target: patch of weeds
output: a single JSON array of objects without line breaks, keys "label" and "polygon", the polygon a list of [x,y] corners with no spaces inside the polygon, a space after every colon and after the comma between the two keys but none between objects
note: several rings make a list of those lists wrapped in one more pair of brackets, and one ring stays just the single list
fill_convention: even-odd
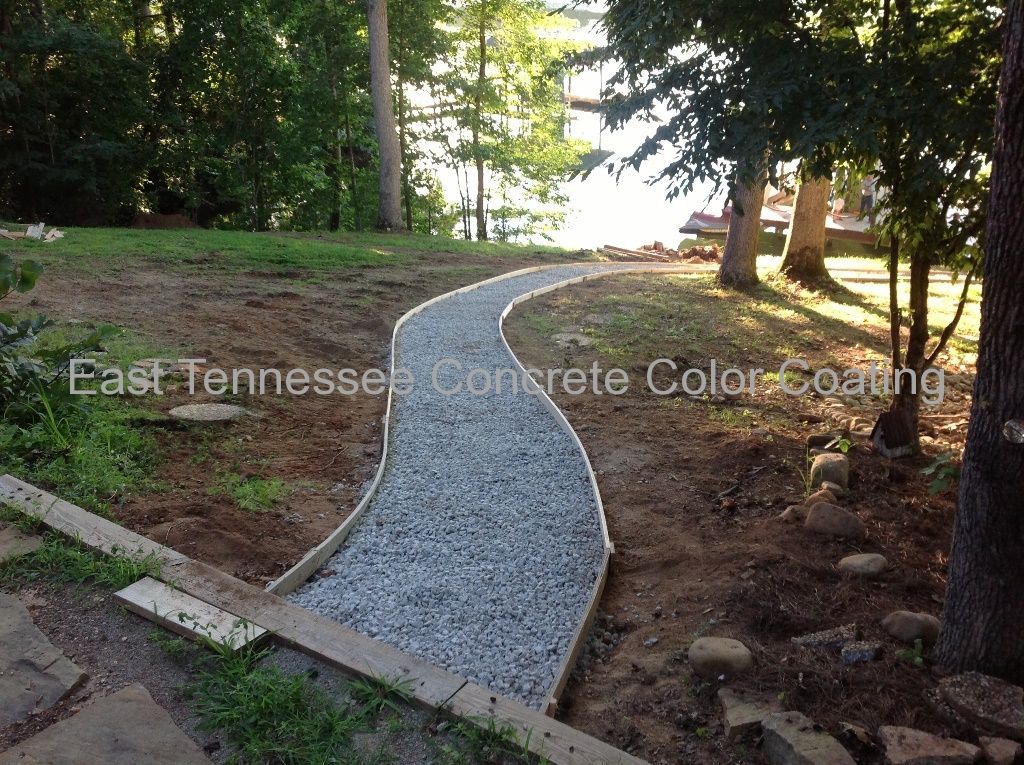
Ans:
[{"label": "patch of weeds", "polygon": [[41,547],[35,551],[19,557],[0,567],[0,585],[9,585],[40,581],[56,584],[91,584],[110,589],[121,589],[146,576],[159,576],[160,566],[154,555],[139,557],[116,551],[114,555],[101,555],[85,548],[78,542],[52,533],[47,535]]},{"label": "patch of weeds", "polygon": [[753,415],[748,409],[742,409],[742,410],[729,407],[717,407],[713,406],[709,408],[709,418],[724,425],[735,428],[745,428],[750,426],[753,421]]},{"label": "patch of weeds", "polygon": [[934,495],[941,493],[954,486],[960,480],[961,466],[955,462],[956,456],[948,452],[938,455],[930,465],[921,470],[923,475],[932,477],[929,487],[929,494]]},{"label": "patch of weeds", "polygon": [[401,710],[401,704],[409,703],[412,699],[412,682],[381,677],[373,677],[368,679],[361,679],[353,681],[349,684],[349,690],[355,700],[360,703],[370,715],[376,716],[387,709],[397,712]]},{"label": "patch of weeds", "polygon": [[352,735],[364,728],[363,714],[349,706],[339,706],[305,675],[288,675],[277,668],[256,666],[267,655],[266,651],[233,653],[223,651],[207,656],[198,680],[191,689],[193,710],[199,717],[202,730],[220,732],[235,751],[231,763],[277,763],[281,765],[306,765],[312,763],[347,763],[352,761]]},{"label": "patch of weeds", "polygon": [[500,763],[504,765],[550,765],[550,761],[543,757],[532,754],[529,749],[530,735],[521,741],[515,728],[508,724],[498,725],[492,717],[470,721],[458,719],[447,721],[438,729],[451,734],[450,738],[436,746],[436,761],[441,765],[476,765],[480,763]]},{"label": "patch of weeds", "polygon": [[240,509],[252,512],[262,512],[273,508],[278,501],[288,493],[288,488],[283,480],[276,478],[262,478],[254,477],[246,478],[236,473],[222,474],[218,485],[208,489],[212,496],[229,495]]},{"label": "patch of weeds", "polygon": [[147,636],[149,641],[157,645],[166,656],[175,662],[182,663],[189,655],[189,645],[183,638],[172,634],[162,629],[154,629]]},{"label": "patch of weeds", "polygon": [[523,320],[530,329],[536,332],[547,336],[555,333],[559,331],[559,325],[546,314],[540,313],[528,313],[523,315]]}]

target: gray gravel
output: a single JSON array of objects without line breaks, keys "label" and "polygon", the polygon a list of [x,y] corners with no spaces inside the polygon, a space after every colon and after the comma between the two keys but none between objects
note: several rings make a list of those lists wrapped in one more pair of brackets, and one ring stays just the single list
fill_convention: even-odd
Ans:
[{"label": "gray gravel", "polygon": [[324,566],[335,574],[313,579],[290,596],[294,602],[502,694],[537,707],[544,701],[584,612],[601,563],[603,542],[595,503],[580,451],[537,397],[523,392],[497,395],[440,394],[431,383],[431,370],[440,359],[456,359],[464,366],[461,376],[449,369],[439,380],[448,387],[473,368],[507,369],[515,366],[499,337],[498,316],[511,300],[529,291],[606,267],[573,265],[514,277],[438,302],[406,321],[398,335],[396,367],[407,367],[416,378],[412,392],[394,398],[386,472],[372,502],[342,548]]}]

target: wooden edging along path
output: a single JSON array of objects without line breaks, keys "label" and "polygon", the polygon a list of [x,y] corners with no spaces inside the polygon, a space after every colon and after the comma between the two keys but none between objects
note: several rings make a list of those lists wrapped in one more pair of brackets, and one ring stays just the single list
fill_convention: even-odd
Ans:
[{"label": "wooden edging along path", "polygon": [[645,765],[644,761],[526,706],[497,695],[462,678],[291,603],[274,594],[244,582],[69,503],[9,475],[0,476],[0,502],[6,502],[58,532],[74,537],[87,547],[103,554],[150,558],[162,566],[157,578],[189,595],[242,618],[272,633],[273,639],[359,677],[384,677],[409,683],[411,696],[422,706],[443,709],[476,723],[494,719],[499,726],[510,725],[533,752],[558,765]]}]

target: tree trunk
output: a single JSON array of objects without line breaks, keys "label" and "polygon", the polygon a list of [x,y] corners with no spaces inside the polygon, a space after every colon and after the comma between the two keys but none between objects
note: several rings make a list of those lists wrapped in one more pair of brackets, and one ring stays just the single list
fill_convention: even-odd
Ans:
[{"label": "tree trunk", "polygon": [[475,211],[477,240],[488,240],[487,223],[485,205],[485,170],[480,139],[482,116],[482,105],[483,91],[486,81],[487,48],[486,41],[486,3],[481,2],[478,34],[479,56],[479,66],[474,108],[475,110],[472,133],[472,144],[477,176],[476,207]]},{"label": "tree trunk", "polygon": [[379,150],[379,197],[377,229],[390,231],[403,229],[400,186],[401,170],[401,158],[395,120],[390,71],[390,57],[388,37],[387,0],[368,0],[368,22],[370,79],[375,131]]},{"label": "tree trunk", "polygon": [[1006,13],[1003,63],[987,224],[980,348],[968,436],[963,465],[942,629],[937,650],[938,660],[951,671],[978,670],[1024,685],[1024,447],[1021,443],[1013,443],[1003,429],[1008,421],[1024,419],[1024,214],[1024,63],[1024,0],[1010,0]]},{"label": "tree trunk", "polygon": [[762,170],[754,181],[746,182],[738,177],[735,195],[735,202],[729,225],[723,258],[719,272],[719,280],[725,287],[744,288],[752,286],[758,282],[756,267],[757,243],[761,231],[760,220],[768,174]]},{"label": "tree trunk", "polygon": [[831,180],[826,178],[812,178],[801,182],[796,193],[792,218],[783,253],[783,260],[780,270],[786,277],[804,283],[814,283],[829,280],[829,275],[825,265],[826,218],[828,207],[828,199],[831,188]]}]

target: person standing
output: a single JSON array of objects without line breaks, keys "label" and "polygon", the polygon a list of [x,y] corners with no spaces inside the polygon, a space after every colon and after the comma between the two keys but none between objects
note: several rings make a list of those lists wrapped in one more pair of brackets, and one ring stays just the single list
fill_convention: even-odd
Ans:
[{"label": "person standing", "polygon": [[876,217],[874,212],[875,192],[877,184],[877,178],[874,174],[869,174],[861,181],[861,192],[859,217],[863,218],[867,214],[871,226],[875,226]]}]

